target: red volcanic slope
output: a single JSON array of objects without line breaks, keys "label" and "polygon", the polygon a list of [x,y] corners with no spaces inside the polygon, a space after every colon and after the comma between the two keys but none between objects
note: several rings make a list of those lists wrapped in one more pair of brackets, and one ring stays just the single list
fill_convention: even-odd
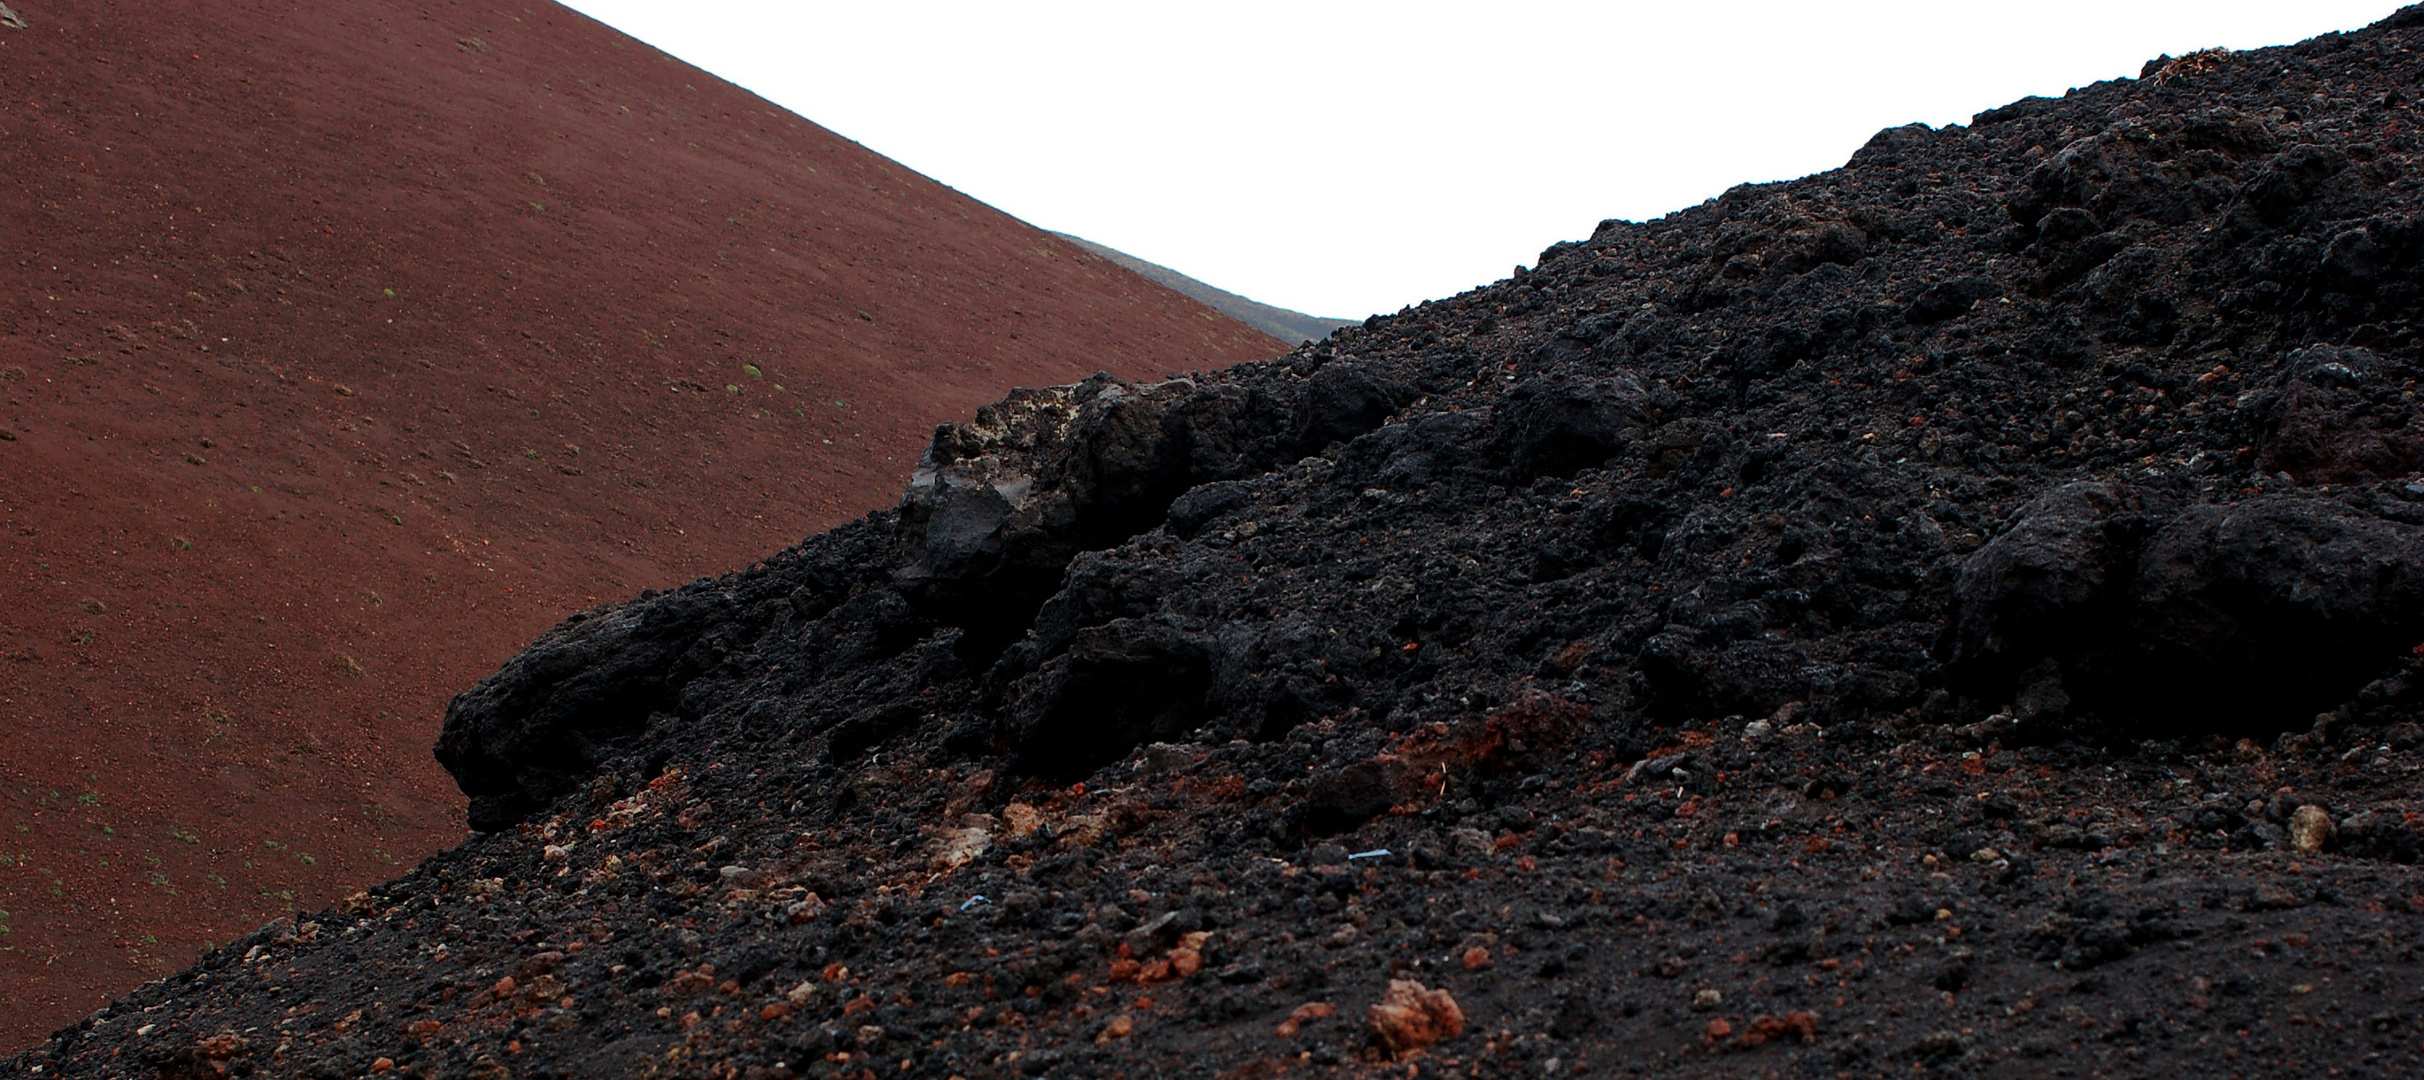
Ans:
[{"label": "red volcanic slope", "polygon": [[1017,385],[1064,382],[1103,368],[1135,377],[1275,355],[1276,342],[548,2],[391,4],[364,1],[21,3],[30,29],[0,29],[0,653],[0,995],[0,1047],[15,1047],[277,914],[331,901],[461,836],[459,797],[428,754],[443,703],[569,610],[731,567],[892,499],[930,430]]}]

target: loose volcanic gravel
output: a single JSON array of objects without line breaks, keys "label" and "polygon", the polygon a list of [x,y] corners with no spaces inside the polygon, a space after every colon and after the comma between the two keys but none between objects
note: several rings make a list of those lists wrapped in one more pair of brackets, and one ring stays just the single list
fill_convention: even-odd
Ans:
[{"label": "loose volcanic gravel", "polygon": [[2424,829],[2424,430],[2415,427],[2424,208],[2411,94],[2424,79],[2424,7],[2361,31],[2270,50],[2158,59],[2141,76],[1991,110],[1966,128],[1885,130],[1834,173],[1747,187],[1653,224],[1610,222],[1503,282],[1366,323],[1278,360],[1151,385],[1109,379],[1021,393],[941,431],[903,503],[731,575],[573,617],[453,704],[438,754],[470,797],[476,839],[332,910],[272,925],[10,1061],[16,1075],[979,1077],[2178,1075],[2412,1077],[2424,1071]]}]

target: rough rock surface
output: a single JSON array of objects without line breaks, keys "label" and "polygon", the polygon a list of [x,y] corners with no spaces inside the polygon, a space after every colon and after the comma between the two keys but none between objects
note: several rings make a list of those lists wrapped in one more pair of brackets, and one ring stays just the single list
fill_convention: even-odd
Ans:
[{"label": "rough rock surface", "polygon": [[905,501],[733,575],[573,619],[453,705],[441,751],[490,833],[330,912],[264,930],[12,1062],[56,1074],[515,1075],[1249,1077],[1418,1069],[1460,1075],[2415,1075],[2424,1065],[2424,877],[2418,873],[2424,479],[2412,472],[2424,209],[2409,93],[2424,77],[2424,15],[2413,8],[2372,29],[2275,50],[2158,61],[2139,77],[1988,111],[1967,128],[1886,130],[1836,173],[1747,188],[1652,224],[1610,222],[1506,281],[1350,329],[1280,360],[1153,385],[1111,379],[1019,395],[937,436]]}]

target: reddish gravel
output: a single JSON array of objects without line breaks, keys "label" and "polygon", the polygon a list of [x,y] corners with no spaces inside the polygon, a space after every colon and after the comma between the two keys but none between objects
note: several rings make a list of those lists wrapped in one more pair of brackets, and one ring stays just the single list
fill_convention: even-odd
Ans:
[{"label": "reddish gravel", "polygon": [[1135,377],[1272,356],[1275,342],[554,4],[22,3],[30,28],[0,33],[0,609],[0,1001],[0,1047],[16,1047],[279,913],[322,905],[462,837],[462,798],[428,754],[443,704],[569,611],[742,563],[892,500],[930,429],[1020,384],[1057,384],[1102,368]]}]

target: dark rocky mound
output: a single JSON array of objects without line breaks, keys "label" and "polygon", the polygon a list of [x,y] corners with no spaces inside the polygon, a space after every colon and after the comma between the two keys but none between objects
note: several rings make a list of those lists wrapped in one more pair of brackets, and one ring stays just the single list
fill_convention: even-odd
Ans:
[{"label": "dark rocky mound", "polygon": [[1420,1069],[1457,1075],[2416,1075],[2424,1065],[2424,879],[2415,868],[2424,744],[2424,434],[2415,425],[2424,252],[2424,162],[2409,95],[2424,77],[2424,15],[2413,8],[2370,30],[2273,50],[2157,61],[2140,77],[1989,111],[1966,128],[1886,130],[1836,173],[1747,188],[1653,224],[1610,222],[1507,281],[1354,328],[1278,361],[1147,386],[1108,379],[1018,395],[938,434],[902,506],[818,537],[746,571],[571,619],[452,706],[440,751],[489,834],[320,916],[270,927],[16,1059],[17,1070],[79,1074],[1249,1077]]}]

